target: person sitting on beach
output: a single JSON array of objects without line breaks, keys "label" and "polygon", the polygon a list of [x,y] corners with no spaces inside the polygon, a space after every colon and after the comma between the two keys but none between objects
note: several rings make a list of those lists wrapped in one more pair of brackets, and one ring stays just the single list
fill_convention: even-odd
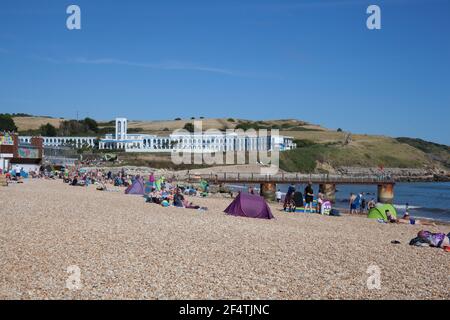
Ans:
[{"label": "person sitting on beach", "polygon": [[78,184],[78,178],[77,176],[73,176],[75,177],[73,178],[71,183],[69,184],[72,186],[77,186]]},{"label": "person sitting on beach", "polygon": [[286,194],[285,199],[283,206],[283,210],[286,211],[286,210],[291,204],[292,196],[295,191],[295,187],[291,184],[288,188],[288,190]]},{"label": "person sitting on beach", "polygon": [[410,216],[408,212],[405,212],[405,214],[402,219],[398,219],[399,223],[409,224],[414,225],[429,225],[433,226],[437,225],[433,222],[424,220],[419,220],[414,218]]},{"label": "person sitting on beach", "polygon": [[184,197],[181,192],[178,188],[173,196],[173,205],[176,207],[184,207]]},{"label": "person sitting on beach", "polygon": [[96,190],[101,191],[107,191],[107,188],[105,183],[101,181],[96,182],[97,185]]},{"label": "person sitting on beach", "polygon": [[376,203],[374,198],[372,198],[368,203],[368,205],[367,206],[369,211],[374,208],[376,207]]},{"label": "person sitting on beach", "polygon": [[160,204],[162,200],[161,197],[161,196],[154,186],[153,188],[152,186],[151,191],[146,197],[145,195],[146,201],[146,202],[158,204]]}]

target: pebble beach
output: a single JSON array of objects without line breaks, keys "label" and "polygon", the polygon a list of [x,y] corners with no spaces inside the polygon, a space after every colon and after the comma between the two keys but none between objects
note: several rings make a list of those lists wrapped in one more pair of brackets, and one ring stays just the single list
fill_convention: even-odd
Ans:
[{"label": "pebble beach", "polygon": [[[0,188],[0,299],[450,299],[450,254],[441,249],[409,246],[409,241],[422,229],[446,233],[450,232],[450,225],[422,226],[381,224],[360,216],[327,217],[314,214],[284,213],[277,204],[270,204],[275,219],[267,220],[228,216],[222,212],[232,200],[228,198],[188,198],[197,205],[209,207],[207,211],[160,206],[146,203],[142,197],[124,194],[123,189],[97,191],[94,187],[72,187],[59,180],[30,180]],[[380,287],[369,289],[367,281],[374,267],[380,271]],[[75,267],[80,273],[76,289],[67,284]],[[395,239],[401,244],[391,244]]]}]

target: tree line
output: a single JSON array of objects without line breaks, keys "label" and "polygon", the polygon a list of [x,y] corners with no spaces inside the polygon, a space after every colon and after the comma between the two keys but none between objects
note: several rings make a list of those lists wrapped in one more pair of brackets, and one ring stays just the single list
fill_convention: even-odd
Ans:
[{"label": "tree line", "polygon": [[[86,117],[85,119],[79,120],[65,120],[60,123],[58,128],[49,123],[41,125],[39,129],[22,131],[18,133],[25,135],[38,135],[50,137],[65,136],[81,136],[94,135],[94,136],[105,133],[104,131],[114,131],[114,128],[106,128],[100,129],[97,122],[94,119]],[[19,132],[15,123],[13,115],[7,114],[0,114],[0,131]]]}]

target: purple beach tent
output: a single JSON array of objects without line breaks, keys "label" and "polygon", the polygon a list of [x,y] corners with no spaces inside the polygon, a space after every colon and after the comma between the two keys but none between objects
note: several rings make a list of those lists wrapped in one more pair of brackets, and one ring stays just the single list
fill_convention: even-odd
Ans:
[{"label": "purple beach tent", "polygon": [[248,217],[254,218],[269,219],[273,219],[274,217],[269,207],[264,198],[258,195],[254,195],[246,193],[240,192],[238,196],[234,200],[225,210],[224,212],[230,215]]},{"label": "purple beach tent", "polygon": [[133,183],[125,189],[125,194],[140,195],[144,195],[144,189],[145,191],[144,184],[141,178],[137,178],[139,179],[135,179]]}]

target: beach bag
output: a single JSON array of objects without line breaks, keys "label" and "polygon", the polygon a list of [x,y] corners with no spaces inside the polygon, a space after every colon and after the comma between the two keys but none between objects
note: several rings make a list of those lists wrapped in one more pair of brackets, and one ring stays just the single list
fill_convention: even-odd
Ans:
[{"label": "beach bag", "polygon": [[340,211],[335,209],[331,209],[329,213],[330,216],[341,216]]}]

